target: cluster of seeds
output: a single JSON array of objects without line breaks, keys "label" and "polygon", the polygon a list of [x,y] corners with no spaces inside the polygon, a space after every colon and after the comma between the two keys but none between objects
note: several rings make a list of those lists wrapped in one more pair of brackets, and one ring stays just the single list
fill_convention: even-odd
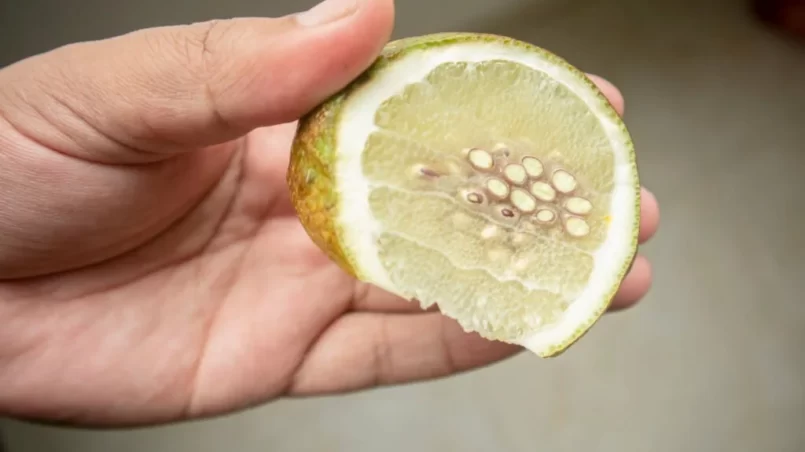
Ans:
[{"label": "cluster of seeds", "polygon": [[[463,155],[472,170],[468,179],[470,186],[462,191],[462,197],[469,205],[490,207],[505,220],[518,221],[526,220],[543,227],[563,227],[564,232],[573,237],[584,237],[590,233],[590,224],[584,219],[593,209],[592,202],[578,193],[579,183],[576,177],[565,169],[546,164],[538,158],[533,156],[513,157],[509,149],[499,144],[494,150],[490,151],[478,148],[465,149]],[[420,171],[422,175],[430,177],[439,176],[435,171],[422,167]]]}]

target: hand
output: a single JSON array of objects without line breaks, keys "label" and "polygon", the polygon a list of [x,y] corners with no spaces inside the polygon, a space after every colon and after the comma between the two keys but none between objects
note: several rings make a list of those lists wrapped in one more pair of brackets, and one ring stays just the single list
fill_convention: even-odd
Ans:
[{"label": "hand", "polygon": [[[280,397],[338,392],[439,377],[491,363],[516,353],[519,348],[463,333],[453,321],[351,279],[324,256],[304,233],[289,203],[285,177],[295,120],[354,78],[373,61],[391,34],[393,19],[392,0],[335,1],[310,14],[272,19],[238,19],[144,30],[107,40],[70,45],[20,62],[0,72],[0,414],[50,421],[98,425],[150,424],[224,413]],[[634,304],[650,285],[649,264],[640,256],[612,306],[617,309]],[[646,241],[656,229],[658,214],[655,199],[644,191],[641,238]],[[618,91],[604,80],[594,78],[619,110],[623,103]],[[324,21],[327,11],[337,17]]]}]

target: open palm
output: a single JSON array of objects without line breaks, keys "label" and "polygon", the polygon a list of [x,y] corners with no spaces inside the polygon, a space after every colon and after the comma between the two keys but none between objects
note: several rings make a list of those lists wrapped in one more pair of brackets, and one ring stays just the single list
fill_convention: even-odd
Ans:
[{"label": "open palm", "polygon": [[[63,126],[68,119],[25,115],[27,104],[37,111],[55,96],[39,97],[22,81],[2,105],[0,150],[19,168],[0,173],[0,191],[15,202],[0,217],[0,225],[23,224],[0,241],[14,261],[0,259],[0,278],[0,323],[0,413],[54,421],[102,424],[153,423],[223,413],[283,396],[328,393],[444,376],[493,362],[515,353],[518,348],[465,333],[453,321],[351,278],[325,257],[303,231],[290,204],[285,179],[295,124],[291,121],[351,79],[370,62],[389,34],[392,12],[390,1],[379,0],[363,4],[357,12],[323,29],[293,31],[290,19],[218,23],[202,27],[205,52],[213,45],[208,35],[226,30],[214,45],[226,47],[233,36],[271,35],[274,45],[242,53],[252,57],[285,41],[312,52],[338,39],[343,49],[318,62],[297,62],[303,68],[288,80],[264,67],[274,77],[230,91],[211,116],[208,102],[200,114],[167,115],[169,125],[156,129],[151,121],[121,123],[133,113],[153,116],[154,90],[134,94],[146,100],[82,107],[85,97],[58,98],[88,126],[82,130]],[[629,306],[644,294],[650,283],[648,263],[640,256],[615,301],[614,308]],[[657,207],[653,198],[644,191],[641,239],[646,241],[656,229]],[[60,64],[82,58],[81,47],[22,62],[27,73],[31,64]],[[137,44],[137,37],[93,44],[90,54],[120,52],[119,46]],[[595,79],[619,110],[623,101],[614,86]],[[274,86],[268,103],[248,104],[264,86]],[[49,134],[49,130],[72,130],[79,138]],[[12,82],[22,70],[17,67],[3,74]],[[72,183],[104,190],[83,190]],[[164,79],[166,68],[153,69]],[[103,113],[96,116],[79,115],[86,111]]]}]

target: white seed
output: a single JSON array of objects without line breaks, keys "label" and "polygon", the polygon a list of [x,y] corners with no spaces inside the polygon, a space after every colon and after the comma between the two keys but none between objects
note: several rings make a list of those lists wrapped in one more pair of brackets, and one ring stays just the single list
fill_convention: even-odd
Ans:
[{"label": "white seed", "polygon": [[574,176],[566,171],[562,170],[558,170],[553,173],[552,179],[552,183],[556,190],[562,193],[569,193],[573,191],[577,186],[577,182]]},{"label": "white seed", "polygon": [[531,195],[524,190],[516,188],[511,191],[510,199],[513,205],[522,212],[526,213],[530,213],[535,211],[537,206],[536,201]]},{"label": "white seed", "polygon": [[491,155],[487,152],[483,150],[479,149],[471,149],[468,154],[468,159],[473,167],[478,169],[487,170],[492,168],[493,164],[493,159]]},{"label": "white seed", "polygon": [[483,196],[477,193],[471,192],[466,195],[466,200],[471,203],[475,204],[479,204],[483,202]]},{"label": "white seed", "polygon": [[504,176],[511,182],[519,185],[524,184],[527,180],[527,174],[525,169],[522,165],[516,164],[508,164],[504,169]]},{"label": "white seed", "polygon": [[526,157],[522,159],[522,164],[529,177],[535,178],[539,177],[543,174],[544,168],[543,164],[537,158],[531,157]]},{"label": "white seed", "polygon": [[505,182],[494,178],[492,178],[486,181],[486,187],[492,195],[500,199],[507,197],[510,191],[509,186]]},{"label": "white seed", "polygon": [[498,226],[492,225],[487,225],[481,232],[481,237],[485,239],[489,239],[494,237],[498,234],[499,230]]},{"label": "white seed", "polygon": [[591,202],[585,198],[577,197],[571,197],[566,200],[565,204],[565,208],[570,212],[577,215],[585,215],[589,214],[592,210],[593,206]]},{"label": "white seed", "polygon": [[554,221],[557,215],[552,211],[547,209],[542,209],[537,212],[536,217],[537,221],[544,224],[550,223]]},{"label": "white seed", "polygon": [[530,190],[533,195],[538,199],[542,201],[549,202],[553,201],[556,197],[556,193],[554,189],[548,184],[544,182],[538,181],[533,183]]},{"label": "white seed", "polygon": [[588,235],[590,232],[590,227],[588,223],[584,220],[580,218],[576,217],[568,217],[565,222],[565,227],[568,233],[569,234],[574,237],[582,237]]}]

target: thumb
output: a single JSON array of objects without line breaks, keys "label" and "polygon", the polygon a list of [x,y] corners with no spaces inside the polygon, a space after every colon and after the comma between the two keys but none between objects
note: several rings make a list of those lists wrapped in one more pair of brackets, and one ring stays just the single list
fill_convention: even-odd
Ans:
[{"label": "thumb", "polygon": [[66,46],[22,61],[0,71],[0,116],[31,140],[76,157],[104,163],[132,163],[162,159],[186,149],[225,142],[258,127],[295,120],[354,79],[371,64],[389,38],[393,25],[393,0],[327,0],[308,11],[276,19],[243,18],[147,29],[110,39]]}]

